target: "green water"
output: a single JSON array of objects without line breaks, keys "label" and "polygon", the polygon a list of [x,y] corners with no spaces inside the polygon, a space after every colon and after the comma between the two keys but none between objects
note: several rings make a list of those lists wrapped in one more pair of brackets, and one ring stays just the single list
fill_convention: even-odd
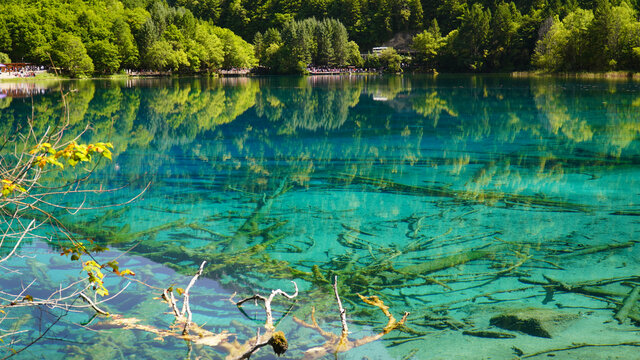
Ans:
[{"label": "green water", "polygon": [[[638,340],[638,328],[628,322],[617,324],[613,317],[623,297],[597,297],[530,284],[551,277],[571,286],[619,277],[600,288],[624,294],[638,284],[640,245],[636,244],[640,212],[640,141],[640,83],[546,79],[514,79],[504,76],[444,76],[175,79],[63,82],[69,103],[70,137],[91,126],[83,141],[111,141],[115,147],[113,161],[100,164],[87,186],[123,189],[87,199],[69,194],[60,202],[91,207],[126,202],[151,185],[137,201],[111,209],[57,214],[80,239],[90,238],[111,248],[100,259],[114,258],[137,273],[136,278],[157,288],[133,283],[105,306],[110,312],[141,318],[157,327],[168,326],[172,319],[165,304],[153,298],[171,284],[184,287],[204,259],[210,263],[191,294],[195,321],[212,331],[227,329],[243,340],[253,336],[265,317],[260,307],[246,306],[247,318],[227,300],[231,294],[269,293],[275,287],[291,292],[293,279],[301,289],[296,303],[282,299],[275,304],[277,319],[293,304],[278,326],[289,338],[290,348],[284,358],[301,358],[304,351],[325,341],[314,331],[298,327],[292,315],[308,320],[311,306],[316,306],[320,323],[326,330],[340,333],[339,314],[328,279],[338,277],[353,340],[379,332],[387,322],[381,311],[361,303],[356,293],[379,296],[398,319],[409,310],[407,325],[375,342],[337,356],[352,359],[506,359],[578,343],[611,344]],[[177,340],[155,341],[152,335],[130,330],[89,331],[77,325],[92,317],[90,311],[66,315],[38,342],[17,356],[24,358],[167,359],[187,356],[187,344]],[[30,241],[10,266],[22,273],[6,273],[0,280],[3,291],[14,293],[36,276],[39,296],[80,273],[79,265],[58,256],[55,233],[49,233],[52,242]],[[32,117],[38,130],[57,121],[61,107],[58,84],[39,85],[34,97],[0,99],[0,133],[9,133]],[[488,319],[505,311],[530,307],[549,309],[575,316],[548,339],[492,327]],[[17,349],[36,339],[61,310],[30,309],[13,312],[24,321]],[[557,358],[634,358],[634,347],[605,347],[557,353]],[[462,334],[474,330],[501,331],[517,336],[511,339],[485,339]],[[225,353],[198,347],[192,357],[217,358]],[[113,293],[127,285],[127,281],[116,277],[107,283]],[[266,347],[253,358],[274,358]],[[624,244],[616,249],[596,246]]]}]

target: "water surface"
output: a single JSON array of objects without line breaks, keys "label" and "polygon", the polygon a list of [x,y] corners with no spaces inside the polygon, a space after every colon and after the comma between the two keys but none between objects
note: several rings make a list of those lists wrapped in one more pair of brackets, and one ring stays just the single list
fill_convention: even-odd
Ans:
[{"label": "water surface", "polygon": [[[80,238],[91,238],[111,248],[104,258],[128,251],[119,261],[137,272],[140,279],[160,288],[187,282],[202,260],[209,261],[205,280],[198,282],[193,296],[195,320],[213,330],[228,329],[246,340],[264,319],[259,307],[250,308],[248,319],[226,300],[234,291],[243,296],[278,288],[291,292],[291,279],[301,287],[298,300],[278,326],[289,336],[290,350],[284,357],[299,358],[306,349],[324,343],[318,334],[295,324],[292,315],[308,320],[311,306],[318,308],[324,329],[340,333],[339,316],[329,281],[337,275],[354,339],[382,330],[387,319],[376,309],[363,304],[355,294],[378,295],[398,318],[409,310],[407,329],[393,331],[382,340],[339,356],[343,358],[395,359],[514,358],[519,351],[529,353],[581,343],[617,343],[634,340],[633,325],[612,321],[620,298],[601,299],[558,290],[553,294],[532,282],[548,282],[543,275],[569,284],[640,275],[636,234],[639,228],[640,83],[549,79],[514,79],[503,76],[432,76],[178,79],[64,82],[69,104],[70,137],[92,125],[84,141],[111,141],[115,148],[113,163],[101,163],[89,183],[122,190],[87,200],[90,207],[124,202],[151,185],[138,201],[113,209],[85,211],[74,216],[58,214]],[[125,330],[93,333],[73,324],[90,318],[90,313],[69,316],[24,355],[26,359],[46,354],[47,358],[177,358],[187,355],[187,346],[179,341],[154,342],[153,336]],[[509,309],[530,307],[550,309],[580,316],[548,340],[516,332],[514,339],[485,339],[463,335],[464,330],[506,331],[489,326],[489,318]],[[39,129],[55,122],[60,113],[60,94],[55,84],[31,97],[0,98],[0,131],[7,133],[32,117]],[[17,288],[47,263],[49,287],[80,270],[62,265],[54,243],[32,242],[23,253],[37,256],[14,261],[24,272],[2,278],[2,288]],[[159,291],[134,284],[109,304],[110,311],[143,318],[159,326],[171,323],[165,304],[153,299]],[[608,347],[589,351],[596,359],[612,353],[625,357],[634,348]],[[50,316],[34,311],[27,322],[30,338],[38,337],[37,320]],[[626,293],[638,281],[615,281],[605,289]],[[433,267],[455,255],[469,256],[469,260]],[[63,201],[76,205],[85,199],[68,195]],[[221,356],[208,349],[198,349],[203,357]],[[581,358],[580,352],[561,352],[558,356]],[[291,302],[278,303],[278,315],[287,310]],[[265,348],[255,358],[273,358]],[[116,289],[125,285],[124,280],[110,284]]]}]

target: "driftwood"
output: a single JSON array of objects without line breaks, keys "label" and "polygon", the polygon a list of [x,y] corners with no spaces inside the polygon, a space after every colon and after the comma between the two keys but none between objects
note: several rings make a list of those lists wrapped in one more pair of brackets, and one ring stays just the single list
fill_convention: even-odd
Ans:
[{"label": "driftwood", "polygon": [[[258,224],[265,214],[272,206],[275,199],[290,189],[287,187],[288,179],[285,177],[280,183],[277,189],[270,195],[265,194],[259,199],[255,208],[251,214],[237,230],[235,234],[227,239],[226,242],[225,252],[230,252],[244,249],[248,246],[248,241],[252,236],[269,234],[268,233],[274,229],[269,228],[261,230],[257,228]],[[213,243],[205,248],[209,248],[207,249],[215,250],[219,244]],[[283,223],[279,223],[278,227],[284,224]]]},{"label": "driftwood", "polygon": [[629,241],[622,243],[617,243],[602,245],[597,245],[575,250],[571,250],[571,251],[564,254],[558,255],[556,256],[562,258],[580,256],[613,250],[618,249],[631,247],[635,245],[639,241]]},{"label": "driftwood", "polygon": [[174,316],[174,323],[170,329],[160,329],[149,325],[141,324],[139,319],[135,318],[126,318],[116,314],[109,315],[108,319],[99,323],[92,328],[95,330],[100,330],[114,328],[138,330],[150,333],[157,335],[157,339],[161,340],[166,337],[172,337],[182,339],[200,345],[204,345],[212,347],[216,347],[227,341],[233,335],[225,331],[216,334],[202,328],[191,322],[192,314],[190,309],[189,296],[189,291],[203,271],[206,261],[204,261],[197,272],[192,278],[188,285],[182,294],[183,298],[183,303],[182,310],[179,310],[172,289],[164,289],[161,297],[169,306]]},{"label": "driftwood", "polygon": [[514,338],[517,336],[515,335],[510,333],[500,332],[485,330],[466,330],[461,333],[465,335],[483,338],[504,339]]},{"label": "driftwood", "polygon": [[627,297],[624,299],[622,305],[618,311],[613,317],[621,324],[628,318],[630,313],[633,309],[637,301],[640,297],[640,285],[634,287]]},{"label": "driftwood", "polygon": [[273,290],[270,295],[266,297],[257,294],[234,303],[239,307],[246,302],[253,300],[263,302],[265,307],[266,319],[264,327],[266,331],[262,334],[258,331],[257,335],[243,344],[241,344],[236,341],[232,343],[230,342],[221,343],[220,346],[230,353],[226,359],[248,359],[257,351],[264,346],[271,345],[274,351],[278,355],[283,354],[288,348],[288,344],[285,335],[282,331],[276,331],[273,322],[271,303],[276,295],[281,295],[288,299],[292,299],[298,296],[298,288],[296,283],[292,282],[295,288],[295,293],[290,295],[279,289]]},{"label": "driftwood", "polygon": [[[239,307],[250,301],[260,301],[264,303],[264,309],[266,316],[263,333],[259,329],[255,336],[243,343],[239,343],[235,338],[235,334],[225,331],[214,333],[202,328],[191,321],[191,312],[189,302],[189,292],[197,279],[204,272],[204,261],[183,292],[183,301],[182,310],[180,310],[171,288],[164,290],[161,297],[169,306],[174,317],[174,324],[168,329],[160,329],[149,325],[141,324],[139,319],[133,318],[127,318],[117,315],[110,315],[108,319],[93,326],[93,330],[102,330],[115,328],[137,330],[142,331],[156,335],[159,340],[170,337],[186,340],[191,352],[191,344],[206,346],[218,349],[227,353],[226,360],[241,360],[248,359],[261,348],[270,345],[278,356],[288,350],[288,342],[283,331],[276,331],[272,313],[272,303],[276,296],[280,295],[288,299],[295,299],[298,295],[298,287],[294,281],[295,293],[290,295],[279,289],[273,290],[268,297],[257,294],[234,303],[233,297],[229,300]],[[355,340],[349,340],[349,336],[346,311],[342,304],[337,285],[337,276],[333,285],[334,294],[338,307],[342,329],[340,336],[325,331],[320,328],[315,317],[315,307],[311,310],[312,325],[294,317],[294,321],[303,326],[316,330],[327,340],[324,345],[308,349],[304,354],[304,359],[317,359],[327,354],[347,351],[356,347],[375,341],[404,324],[409,313],[405,313],[401,320],[397,321],[390,312],[388,307],[376,296],[369,297],[358,295],[363,302],[369,305],[377,307],[387,316],[388,322],[380,333]]]},{"label": "driftwood", "polygon": [[236,336],[226,331],[218,333],[211,332],[193,323],[189,300],[189,292],[197,279],[203,272],[206,261],[201,264],[198,271],[193,277],[184,291],[182,291],[183,301],[183,309],[179,310],[172,288],[164,289],[161,297],[169,306],[174,316],[174,322],[170,329],[160,329],[149,325],[141,324],[139,319],[133,318],[126,318],[119,315],[110,315],[108,319],[99,323],[93,327],[94,331],[114,328],[138,330],[154,334],[161,340],[167,337],[172,337],[186,340],[191,350],[191,344],[201,345],[223,350],[227,352],[226,360],[239,360],[248,359],[257,351],[264,346],[271,345],[276,354],[281,355],[288,349],[288,343],[283,332],[275,330],[271,308],[271,304],[275,296],[281,295],[289,299],[295,298],[298,294],[298,287],[294,281],[295,293],[290,295],[279,289],[273,290],[268,297],[256,295],[239,301],[235,304],[239,307],[246,302],[253,300],[264,301],[266,317],[263,335],[259,330],[256,336],[241,344],[236,340],[230,341]]},{"label": "driftwood", "polygon": [[348,327],[346,319],[346,310],[342,307],[342,303],[338,292],[337,277],[335,277],[333,286],[342,325],[342,331],[340,336],[330,332],[325,331],[319,326],[315,317],[315,308],[312,308],[311,319],[313,323],[308,323],[293,316],[294,321],[302,326],[312,329],[318,332],[327,341],[322,346],[314,347],[304,352],[303,360],[311,360],[321,358],[329,354],[335,354],[347,351],[377,340],[397,328],[404,324],[409,313],[406,311],[401,320],[397,321],[389,311],[389,307],[385,305],[383,301],[376,296],[365,297],[359,294],[358,295],[362,301],[369,305],[377,307],[387,316],[388,320],[387,324],[380,333],[355,340],[348,339]]},{"label": "driftwood", "polygon": [[567,351],[581,348],[590,347],[606,347],[627,346],[640,347],[640,342],[621,342],[623,343],[601,344],[576,344],[569,346],[561,348],[556,348],[537,352],[520,356],[519,359],[532,358],[541,355],[548,354],[556,352]]},{"label": "driftwood", "polygon": [[341,177],[332,178],[333,181],[340,182],[371,185],[377,187],[382,191],[386,191],[412,195],[454,198],[474,202],[481,203],[488,206],[494,206],[495,203],[501,202],[507,206],[533,206],[546,208],[552,211],[591,212],[592,208],[586,205],[546,199],[529,195],[517,195],[498,192],[484,191],[481,193],[465,190],[459,190],[438,186],[416,186],[397,183],[389,180],[373,178],[348,174],[341,174]]},{"label": "driftwood", "polygon": [[501,245],[494,245],[480,249],[472,250],[459,254],[452,255],[434,260],[421,264],[410,265],[397,269],[398,272],[409,275],[427,274],[459,265],[475,260],[487,257],[495,256],[495,254],[505,250],[509,246],[500,244]]},{"label": "driftwood", "polygon": [[[627,317],[634,321],[640,323],[640,317],[633,311],[636,303],[640,297],[640,285],[634,285],[633,289],[629,294],[622,292],[603,288],[602,286],[617,283],[625,283],[630,280],[635,281],[640,280],[637,276],[609,279],[596,280],[572,284],[559,280],[547,275],[542,275],[547,282],[523,278],[519,278],[519,281],[523,283],[543,286],[546,292],[546,296],[543,303],[551,301],[555,292],[558,291],[580,294],[593,298],[620,305],[619,309],[613,317],[620,323],[623,323]],[[616,298],[623,298],[623,301],[616,300]]]},{"label": "driftwood", "polygon": [[192,324],[190,328],[193,334],[183,334],[182,329],[185,323],[177,323],[169,329],[160,329],[149,325],[141,324],[140,319],[134,318],[126,318],[116,314],[111,314],[109,318],[92,326],[92,330],[103,330],[116,328],[121,329],[137,330],[142,331],[156,335],[156,340],[163,340],[164,338],[171,337],[177,338],[192,342],[195,344],[215,347],[228,340],[234,336],[234,335],[225,331],[218,333],[213,333]]}]

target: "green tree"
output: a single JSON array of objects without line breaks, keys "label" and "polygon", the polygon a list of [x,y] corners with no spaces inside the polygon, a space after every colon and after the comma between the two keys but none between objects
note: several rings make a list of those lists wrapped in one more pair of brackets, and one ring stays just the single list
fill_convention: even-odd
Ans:
[{"label": "green tree", "polygon": [[139,63],[139,52],[129,25],[123,18],[119,18],[114,21],[112,29],[113,37],[112,39],[114,44],[118,47],[118,51],[121,59],[122,66],[128,68],[136,68]]},{"label": "green tree", "polygon": [[[273,72],[286,73],[304,73],[309,64],[339,66],[343,66],[349,63],[360,63],[359,54],[354,54],[360,50],[356,43],[350,44],[345,26],[339,21],[335,19],[325,19],[319,22],[314,18],[309,18],[302,21],[292,21],[284,25],[281,32],[271,27],[262,35],[257,36],[255,44],[260,46],[259,56],[261,64],[271,68]],[[266,49],[270,49],[267,57]],[[279,49],[276,54],[275,49]]]},{"label": "green tree", "polygon": [[79,35],[87,43],[98,40],[106,39],[111,37],[110,26],[111,25],[103,14],[97,14],[100,10],[97,8],[88,8],[81,10],[77,17],[77,23],[73,32]]},{"label": "green tree", "polygon": [[265,49],[262,57],[260,60],[261,64],[268,68],[273,73],[281,73],[286,71],[286,69],[282,69],[282,65],[286,63],[284,59],[286,56],[281,49],[282,45],[279,43],[272,43]]},{"label": "green tree", "polygon": [[149,12],[145,8],[137,7],[133,7],[135,8],[125,9],[123,14],[123,18],[127,23],[129,25],[134,36],[137,36],[141,30],[144,24],[151,16]]},{"label": "green tree", "polygon": [[633,67],[634,61],[629,56],[633,47],[640,45],[638,35],[637,28],[636,11],[627,2],[623,2],[618,6],[612,6],[608,0],[600,0],[594,12],[594,18],[589,30],[589,37],[588,41],[592,52],[591,56],[594,60],[593,68],[602,70],[615,69],[621,66],[625,68]]},{"label": "green tree", "polygon": [[174,4],[178,6],[184,7],[190,10],[195,16],[205,20],[210,20],[216,22],[220,19],[222,2],[221,0],[176,0]]},{"label": "green tree", "polygon": [[253,43],[254,47],[254,52],[255,56],[258,60],[259,62],[262,57],[263,57],[265,49],[265,46],[263,37],[262,33],[258,32],[254,35]]},{"label": "green tree", "polygon": [[468,11],[468,3],[464,0],[443,0],[436,12],[436,18],[439,24],[443,25],[442,32],[447,33],[460,27],[462,23],[462,19]]},{"label": "green tree", "polygon": [[345,26],[339,21],[335,19],[329,19],[328,21],[331,35],[332,55],[331,61],[332,65],[336,65],[341,66],[347,63],[348,44],[348,35]]},{"label": "green tree", "polygon": [[314,41],[316,45],[316,49],[312,60],[315,65],[328,65],[334,63],[334,50],[332,44],[332,27],[328,19],[326,19],[316,25],[314,32]]},{"label": "green tree", "polygon": [[255,57],[253,45],[249,44],[240,37],[232,32],[231,30],[218,27],[213,27],[212,32],[221,40],[224,51],[224,58],[222,66],[225,68],[239,67],[237,68],[250,68],[256,65],[257,61]]},{"label": "green tree", "polygon": [[549,30],[544,33],[541,40],[537,43],[532,62],[537,67],[549,71],[580,71],[589,69],[589,65],[594,60],[585,55],[589,49],[588,38],[587,34],[594,17],[592,10],[579,9],[569,14],[564,20],[560,21],[556,15],[551,21],[551,26],[547,25]]},{"label": "green tree", "polygon": [[278,44],[282,44],[282,39],[281,34],[279,30],[275,28],[270,28],[265,31],[263,39],[264,39],[265,48],[275,43]]},{"label": "green tree", "polygon": [[12,59],[18,59],[33,62],[43,62],[47,58],[46,53],[50,49],[50,44],[43,33],[42,28],[38,22],[39,18],[26,9],[22,9],[15,7],[5,7],[7,23],[3,24],[8,28],[12,40],[11,45],[11,50],[8,52]]},{"label": "green tree", "polygon": [[115,73],[120,67],[121,62],[120,57],[120,53],[118,47],[107,40],[98,40],[88,45],[87,53],[91,58],[94,64],[95,71],[105,74]]},{"label": "green tree", "polygon": [[[5,52],[10,52],[12,48],[12,40],[7,26],[0,26],[0,51]],[[7,18],[3,17],[0,16],[0,23],[7,24]]]},{"label": "green tree", "polygon": [[280,51],[289,55],[278,57],[283,61],[279,67],[281,71],[292,73],[301,73],[305,71],[307,66],[312,60],[312,53],[311,45],[313,41],[313,34],[310,28],[304,25],[303,22],[292,21],[286,24],[281,31],[283,45]]},{"label": "green tree", "polygon": [[1,52],[0,53],[0,63],[4,64],[11,63],[11,61],[9,55],[5,53]]},{"label": "green tree", "polygon": [[224,59],[224,51],[222,41],[213,33],[213,29],[207,23],[197,25],[196,29],[195,38],[196,42],[202,47],[198,55],[202,65],[209,70],[216,69],[222,66]]},{"label": "green tree", "polygon": [[453,49],[456,54],[458,66],[465,69],[473,71],[479,71],[483,70],[488,52],[488,46],[490,30],[491,12],[487,9],[483,9],[482,5],[476,3],[468,10],[464,14],[462,18],[462,23],[456,37],[451,39],[452,43]]},{"label": "green tree", "polygon": [[401,65],[402,61],[402,57],[397,53],[395,49],[391,48],[387,48],[380,53],[379,58],[381,64],[384,68],[385,72],[393,73],[397,73],[402,71]]},{"label": "green tree", "polygon": [[491,37],[489,47],[489,63],[490,69],[503,69],[512,70],[514,67],[514,61],[513,54],[517,48],[522,46],[518,34],[522,16],[513,2],[508,3],[502,2],[497,7],[491,19]]},{"label": "green tree", "polygon": [[[221,14],[221,21],[222,25],[226,27],[231,28],[237,31],[242,30],[246,30],[250,22],[247,10],[244,8],[241,0],[228,0],[223,7]],[[246,31],[241,35],[248,35]]]},{"label": "green tree", "polygon": [[63,33],[58,38],[52,45],[52,57],[56,65],[64,69],[72,76],[77,77],[90,75],[94,70],[94,65],[92,60],[88,55],[85,47],[81,39],[73,34]]},{"label": "green tree", "polygon": [[139,50],[141,57],[146,57],[146,54],[150,48],[159,38],[161,33],[159,31],[152,18],[148,18],[141,26],[137,36],[137,42],[140,50]]},{"label": "green tree", "polygon": [[354,66],[359,67],[363,66],[364,62],[357,43],[354,41],[349,41],[347,47],[347,64],[350,65]]},{"label": "green tree", "polygon": [[[362,19],[362,7],[363,0],[335,0],[327,2],[327,8],[326,17],[339,20],[346,28],[351,38],[359,37],[362,32],[365,25]],[[312,13],[305,14],[304,17],[310,17],[316,15],[319,19],[326,16],[323,14],[318,14],[311,12]]]},{"label": "green tree", "polygon": [[441,49],[445,44],[445,39],[441,36],[439,27],[437,21],[434,19],[430,27],[421,33],[416,35],[412,40],[412,49],[416,51],[416,63],[426,67],[428,69],[435,69],[436,65],[436,59],[439,54]]}]

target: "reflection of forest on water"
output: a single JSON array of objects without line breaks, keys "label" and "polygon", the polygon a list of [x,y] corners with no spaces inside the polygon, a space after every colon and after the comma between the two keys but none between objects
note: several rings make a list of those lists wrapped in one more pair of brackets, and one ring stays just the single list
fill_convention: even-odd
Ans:
[{"label": "reflection of forest on water", "polygon": [[[114,143],[117,155],[131,149],[151,147],[159,151],[143,159],[147,164],[119,164],[152,174],[154,165],[169,150],[210,162],[216,167],[237,173],[245,169],[247,176],[268,175],[273,161],[285,161],[293,175],[302,180],[322,165],[339,158],[346,171],[366,176],[375,165],[390,177],[407,166],[423,163],[448,166],[452,174],[468,173],[475,185],[485,184],[519,164],[537,168],[540,179],[561,175],[567,166],[605,165],[612,161],[633,161],[637,150],[634,141],[640,131],[639,98],[634,91],[639,85],[631,82],[576,81],[556,79],[512,79],[504,77],[409,76],[398,77],[286,77],[240,78],[134,79],[116,81],[83,81],[62,83],[69,107],[70,136],[75,136],[90,122],[92,130],[86,141],[108,140]],[[25,124],[33,112],[34,126],[42,131],[60,119],[63,107],[59,92],[52,91],[34,98],[33,107],[30,99],[0,99],[0,133],[7,134]],[[478,151],[478,146],[491,155],[483,161],[469,158],[468,151]]]}]

